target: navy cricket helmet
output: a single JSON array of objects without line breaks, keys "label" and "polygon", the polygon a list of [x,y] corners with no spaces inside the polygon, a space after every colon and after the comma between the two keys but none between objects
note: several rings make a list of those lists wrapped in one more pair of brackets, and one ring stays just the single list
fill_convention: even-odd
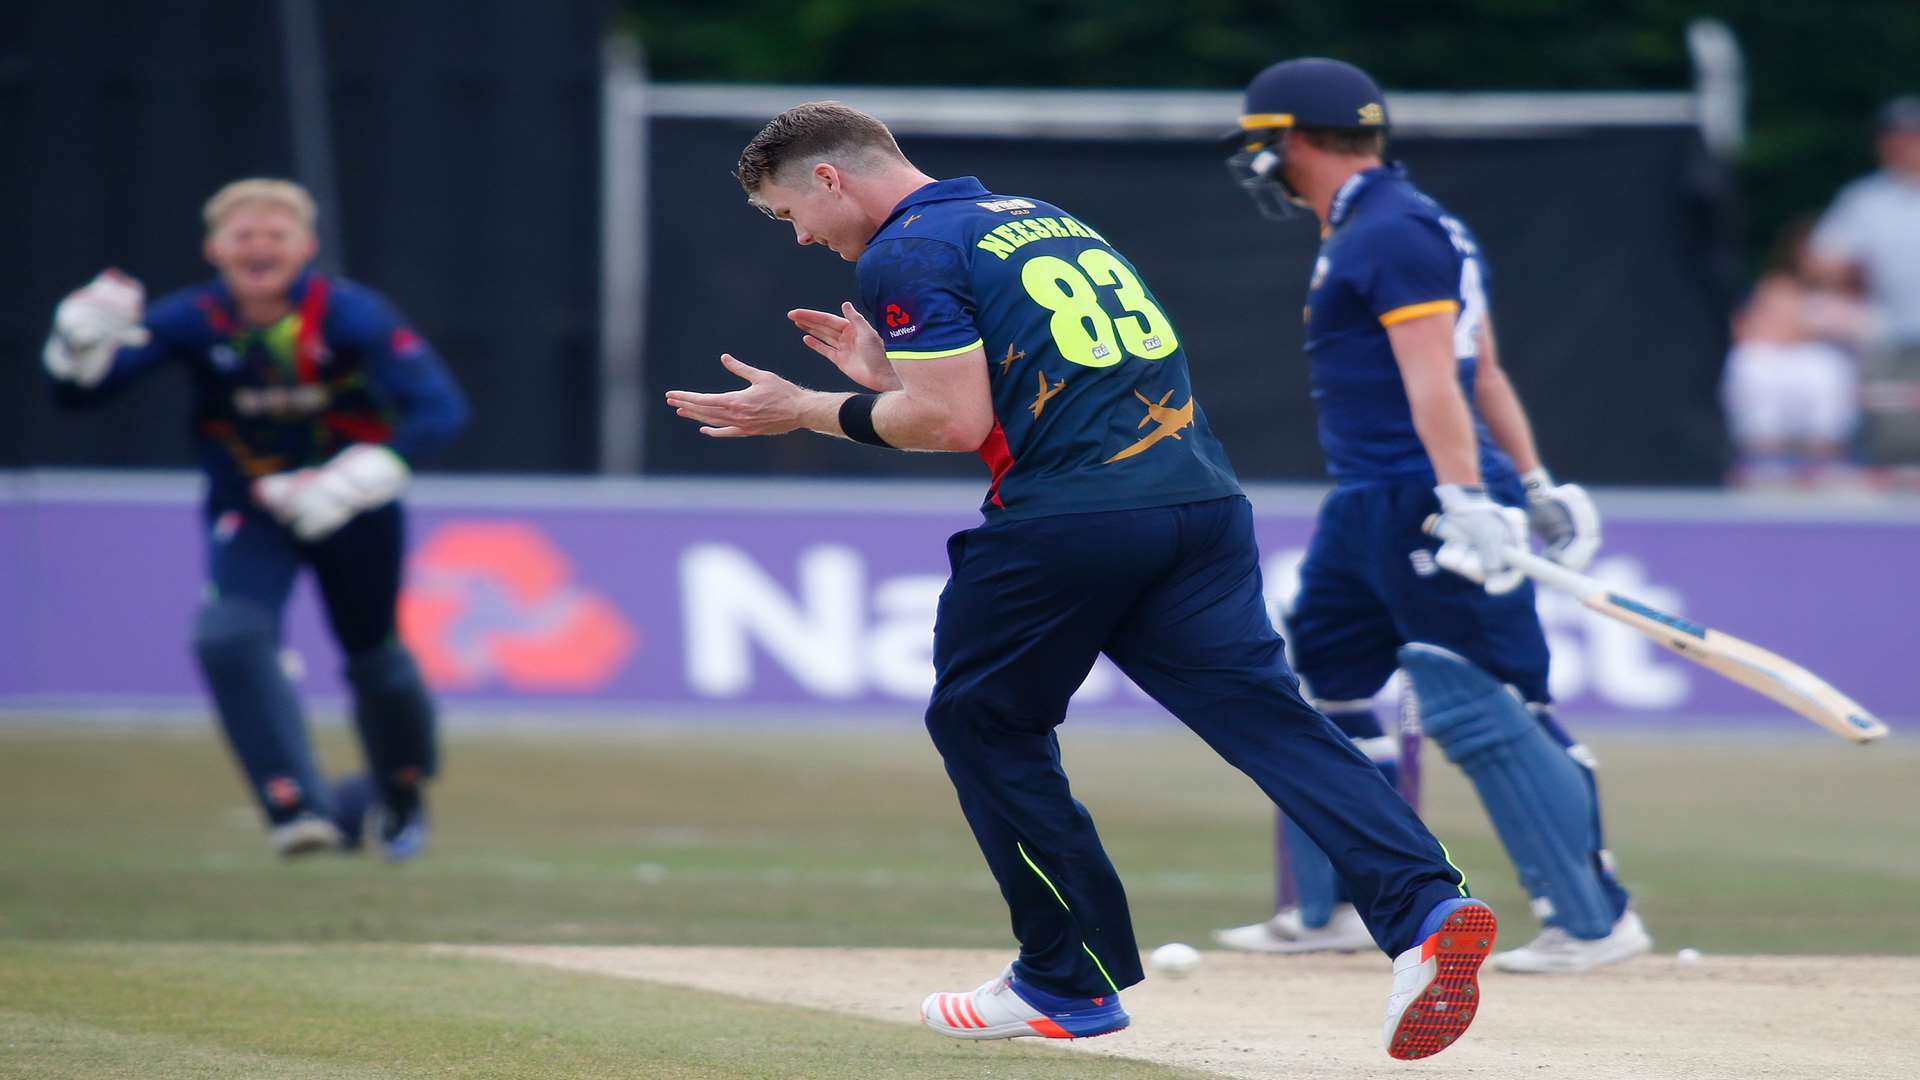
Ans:
[{"label": "navy cricket helmet", "polygon": [[1386,130],[1388,122],[1384,96],[1373,79],[1358,67],[1337,60],[1313,57],[1290,60],[1271,65],[1256,76],[1246,88],[1238,127],[1228,136],[1236,151],[1228,160],[1228,169],[1266,217],[1282,220],[1291,216],[1298,197],[1282,180],[1285,131],[1295,128]]}]

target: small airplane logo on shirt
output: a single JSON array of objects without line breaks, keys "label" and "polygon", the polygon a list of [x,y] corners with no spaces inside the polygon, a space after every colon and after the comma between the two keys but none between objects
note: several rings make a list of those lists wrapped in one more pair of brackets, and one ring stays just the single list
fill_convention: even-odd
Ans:
[{"label": "small airplane logo on shirt", "polygon": [[1170,389],[1155,403],[1137,390],[1133,394],[1148,410],[1136,427],[1146,427],[1150,422],[1158,424],[1152,431],[1102,464],[1108,464],[1140,454],[1166,438],[1181,439],[1180,430],[1194,424],[1194,403],[1191,397],[1183,406],[1176,408],[1168,407],[1167,403],[1175,391]]},{"label": "small airplane logo on shirt", "polygon": [[1003,376],[1008,372],[1012,363],[1024,358],[1024,351],[1017,352],[1012,344],[1009,344],[1005,357],[999,362]]},{"label": "small airplane logo on shirt", "polygon": [[1036,421],[1040,416],[1046,403],[1064,390],[1067,381],[1063,379],[1049,389],[1047,377],[1043,371],[1038,374],[1038,391],[1034,402],[1028,407]]},{"label": "small airplane logo on shirt", "polygon": [[912,214],[903,221],[901,227],[903,231],[909,228],[915,221],[920,219],[924,215],[916,214]]}]

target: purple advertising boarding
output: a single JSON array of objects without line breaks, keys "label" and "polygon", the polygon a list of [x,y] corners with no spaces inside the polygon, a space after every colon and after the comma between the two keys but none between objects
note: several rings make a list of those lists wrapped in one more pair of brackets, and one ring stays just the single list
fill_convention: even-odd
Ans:
[{"label": "purple advertising boarding", "polygon": [[[898,500],[898,488],[835,486],[832,500],[758,499],[749,486],[735,499],[708,484],[700,500],[515,498],[527,485],[463,483],[422,498],[410,516],[409,586],[402,605],[402,630],[443,699],[456,706],[785,709],[799,716],[831,715],[835,706],[917,712],[931,683],[931,619],[946,574],[944,538],[977,522],[970,494],[956,490],[950,510],[930,499]],[[1603,499],[1608,541],[1592,573],[1617,591],[1756,642],[1807,665],[1892,722],[1920,713],[1920,662],[1913,657],[1917,525],[1899,514],[1823,520],[1777,514],[1636,512]],[[162,493],[65,495],[61,484],[20,485],[0,506],[0,704],[13,709],[198,703],[202,697],[185,638],[202,586],[203,532],[190,486],[173,483]],[[1674,656],[1566,597],[1542,590],[1541,613],[1554,648],[1553,692],[1572,715],[1731,722],[1781,720],[1779,706]],[[1254,496],[1271,608],[1284,609],[1311,525],[1310,501]],[[309,586],[302,584],[288,618],[286,659],[310,692],[338,697],[337,660]],[[1147,709],[1150,704],[1103,662],[1075,700],[1076,713]]]}]

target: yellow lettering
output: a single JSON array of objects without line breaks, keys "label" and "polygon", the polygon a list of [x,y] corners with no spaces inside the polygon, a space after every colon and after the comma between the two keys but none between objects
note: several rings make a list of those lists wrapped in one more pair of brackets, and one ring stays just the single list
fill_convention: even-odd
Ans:
[{"label": "yellow lettering", "polygon": [[1050,217],[1042,219],[1045,223],[1050,233],[1055,237],[1067,237],[1071,235],[1068,231],[1064,229],[1060,221]]},{"label": "yellow lettering", "polygon": [[1061,223],[1069,235],[1084,238],[1091,238],[1086,230],[1076,221],[1070,217],[1062,217]]},{"label": "yellow lettering", "polygon": [[1016,249],[1023,246],[1030,241],[1018,227],[1021,223],[1017,221],[1009,221],[995,228],[992,233],[1002,239]]},{"label": "yellow lettering", "polygon": [[1083,224],[1081,226],[1089,237],[1103,243],[1107,243],[1104,237],[1090,227]]},{"label": "yellow lettering", "polygon": [[977,247],[993,254],[1003,261],[1007,259],[1015,251],[1015,246],[989,233],[981,238],[977,243]]}]

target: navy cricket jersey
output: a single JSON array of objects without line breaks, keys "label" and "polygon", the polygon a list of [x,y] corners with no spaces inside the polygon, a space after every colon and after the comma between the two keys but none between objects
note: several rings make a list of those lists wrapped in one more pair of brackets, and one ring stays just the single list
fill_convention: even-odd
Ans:
[{"label": "navy cricket jersey", "polygon": [[[1321,441],[1331,475],[1339,482],[1433,478],[1432,465],[1414,427],[1411,409],[1385,328],[1398,322],[1435,313],[1451,313],[1455,321],[1454,347],[1462,387],[1471,410],[1478,362],[1478,337],[1487,313],[1487,271],[1469,229],[1409,183],[1402,168],[1395,163],[1357,173],[1334,195],[1324,240],[1314,266],[1306,304],[1306,346]],[[1477,410],[1474,414],[1483,480],[1491,483],[1513,476],[1512,462],[1496,445]]]},{"label": "navy cricket jersey", "polygon": [[242,326],[225,286],[217,280],[162,297],[148,308],[143,323],[152,336],[145,346],[120,348],[104,381],[89,390],[60,383],[62,402],[80,405],[115,392],[136,377],[169,361],[188,365],[196,388],[192,424],[200,463],[210,479],[209,499],[220,505],[247,505],[253,478],[322,463],[353,442],[385,443],[411,463],[442,448],[467,422],[469,405],[436,353],[379,293],[354,283],[308,271],[289,290],[294,310],[269,327]]},{"label": "navy cricket jersey", "polygon": [[972,176],[929,183],[902,200],[870,242],[857,267],[861,295],[893,361],[903,363],[949,357],[983,346],[987,356],[996,424],[979,452],[992,474],[982,511],[990,521],[1162,506],[1238,495],[1239,484],[1192,391],[1186,357],[1172,322],[1130,264],[1094,228],[1038,199],[991,194]]}]

